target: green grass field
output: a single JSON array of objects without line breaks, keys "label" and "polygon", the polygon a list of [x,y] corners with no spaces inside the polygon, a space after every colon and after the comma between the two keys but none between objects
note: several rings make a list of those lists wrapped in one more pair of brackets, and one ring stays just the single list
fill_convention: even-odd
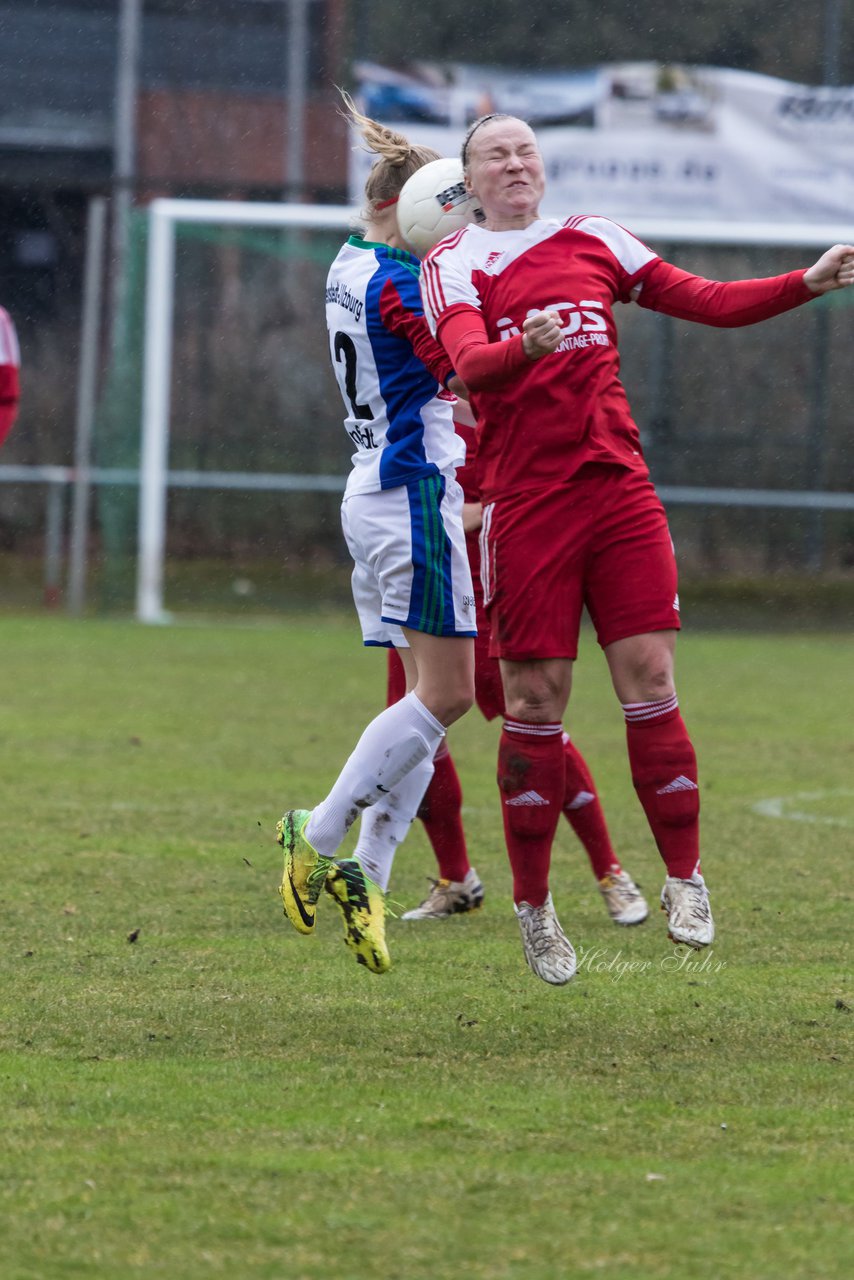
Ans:
[{"label": "green grass field", "polygon": [[[701,758],[706,866],[719,938],[704,957],[674,950],[659,912],[638,930],[619,931],[608,921],[583,855],[564,824],[555,849],[552,886],[559,914],[582,959],[579,976],[568,988],[549,988],[526,971],[512,909],[493,778],[497,730],[473,713],[451,733],[464,788],[472,859],[488,889],[483,912],[441,923],[390,922],[391,973],[377,978],[352,962],[332,902],[323,903],[316,938],[302,939],[286,924],[277,895],[280,861],[272,830],[283,808],[320,799],[383,694],[383,658],[360,648],[349,614],[252,626],[199,624],[152,630],[121,621],[2,618],[2,1024],[0,1028],[0,1275],[6,1280],[230,1277],[234,1280],[506,1280],[849,1277],[852,1273],[850,1046],[854,1004],[849,962],[854,806],[850,634],[687,634],[681,642],[677,688]],[[653,901],[663,876],[628,778],[620,713],[592,638],[585,635],[570,726],[597,779],[617,849]],[[422,898],[434,864],[420,829],[400,853],[391,896],[408,907]]]}]

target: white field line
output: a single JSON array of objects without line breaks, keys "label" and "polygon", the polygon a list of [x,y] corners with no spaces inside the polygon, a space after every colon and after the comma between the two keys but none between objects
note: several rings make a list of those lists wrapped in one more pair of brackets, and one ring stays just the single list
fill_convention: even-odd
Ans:
[{"label": "white field line", "polygon": [[751,811],[761,816],[790,821],[850,828],[854,828],[854,815],[837,817],[808,811],[799,806],[815,804],[832,798],[843,797],[854,797],[854,789],[836,789],[794,793],[788,796],[776,797],[761,800],[751,805]]}]

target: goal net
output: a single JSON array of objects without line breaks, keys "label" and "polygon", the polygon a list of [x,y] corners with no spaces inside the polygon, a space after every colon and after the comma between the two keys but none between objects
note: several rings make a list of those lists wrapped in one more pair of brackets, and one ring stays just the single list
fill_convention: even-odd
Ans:
[{"label": "goal net", "polygon": [[[155,623],[179,608],[260,608],[298,601],[310,581],[312,598],[346,599],[347,559],[337,515],[350,453],[328,354],[323,299],[326,272],[354,216],[347,207],[157,200],[136,217],[124,348],[115,354],[99,426],[97,463],[127,472],[125,482],[101,487],[98,506],[107,589],[116,599],[132,585],[139,619]],[[618,308],[623,376],[654,476],[666,501],[682,568],[706,573],[747,574],[854,562],[854,453],[844,379],[854,336],[854,313],[846,291],[759,326],[727,331],[675,322],[634,307]],[[844,237],[842,228],[635,221],[630,228],[669,260],[716,280],[775,274],[813,261],[821,249]]]}]

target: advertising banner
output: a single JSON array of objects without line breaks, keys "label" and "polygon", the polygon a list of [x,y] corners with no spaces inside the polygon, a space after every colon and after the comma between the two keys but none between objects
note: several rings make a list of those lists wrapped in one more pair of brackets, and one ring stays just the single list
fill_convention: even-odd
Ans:
[{"label": "advertising banner", "polygon": [[[612,64],[578,72],[534,74],[465,66],[424,65],[407,74],[362,62],[356,66],[360,102],[365,113],[446,155],[457,155],[468,123],[482,113],[498,110],[526,118],[537,133],[546,168],[547,192],[541,211],[544,216],[566,217],[574,213],[600,213],[629,224],[636,217],[843,224],[854,223],[854,87],[812,88],[753,73],[716,68],[648,63]],[[354,204],[360,200],[371,157],[357,147],[351,152],[350,189]]]}]

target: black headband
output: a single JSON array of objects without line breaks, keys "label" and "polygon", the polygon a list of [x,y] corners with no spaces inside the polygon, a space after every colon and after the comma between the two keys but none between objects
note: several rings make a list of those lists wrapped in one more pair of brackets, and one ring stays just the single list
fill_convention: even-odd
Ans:
[{"label": "black headband", "polygon": [[464,168],[467,162],[467,153],[471,138],[476,131],[484,124],[492,120],[505,117],[506,113],[498,112],[492,112],[481,117],[474,121],[470,127],[463,141],[461,152],[461,161]]}]

